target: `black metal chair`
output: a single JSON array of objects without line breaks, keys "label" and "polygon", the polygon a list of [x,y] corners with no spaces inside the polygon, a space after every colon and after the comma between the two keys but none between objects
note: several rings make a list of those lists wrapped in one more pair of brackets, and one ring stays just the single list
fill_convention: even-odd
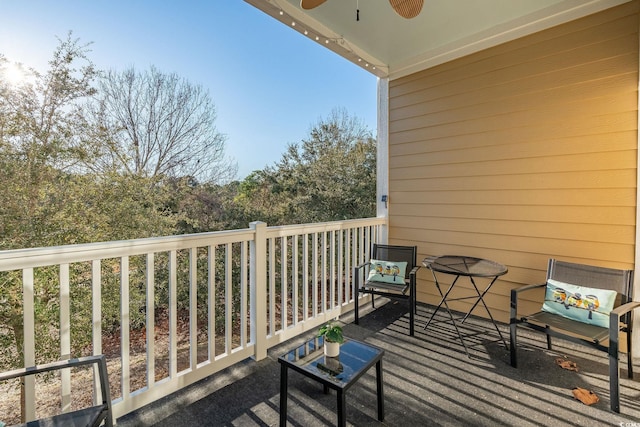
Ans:
[{"label": "black metal chair", "polygon": [[108,427],[113,427],[112,407],[105,356],[99,355],[71,359],[44,364],[31,367],[18,369],[11,371],[0,373],[0,381],[4,381],[47,372],[87,365],[97,364],[101,393],[100,402],[93,406],[65,413],[58,414],[48,418],[30,421],[20,426],[27,427],[49,427],[53,426],[76,427],[97,427],[101,425]]},{"label": "black metal chair", "polygon": [[416,274],[420,266],[417,265],[417,246],[382,245],[373,244],[370,260],[401,262],[407,262],[404,279],[397,282],[399,283],[393,283],[374,281],[368,281],[368,275],[371,262],[369,261],[354,268],[353,274],[355,309],[355,323],[359,324],[359,293],[372,294],[372,307],[375,307],[373,295],[378,295],[394,299],[404,299],[408,301],[410,317],[410,335],[414,336],[414,321],[416,309]]},{"label": "black metal chair", "polygon": [[620,332],[626,333],[626,341],[628,365],[628,377],[633,378],[632,351],[632,313],[635,308],[640,307],[640,302],[631,302],[633,294],[633,271],[607,268],[566,262],[550,259],[547,271],[547,280],[552,279],[562,282],[585,287],[617,291],[617,298],[609,317],[609,327],[603,327],[585,323],[552,313],[543,311],[528,315],[518,314],[518,296],[523,292],[538,288],[546,288],[547,282],[511,290],[510,333],[510,351],[511,365],[517,368],[517,330],[520,325],[545,333],[547,337],[547,348],[552,349],[551,336],[559,337],[574,342],[591,346],[609,354],[610,376],[610,403],[612,411],[619,412],[619,372],[618,357]]}]

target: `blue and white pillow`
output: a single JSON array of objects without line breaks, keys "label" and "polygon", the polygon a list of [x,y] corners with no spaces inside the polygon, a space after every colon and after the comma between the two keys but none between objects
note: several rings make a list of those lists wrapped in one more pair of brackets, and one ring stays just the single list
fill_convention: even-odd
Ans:
[{"label": "blue and white pillow", "polygon": [[609,328],[609,313],[613,310],[617,294],[617,291],[585,287],[557,281],[553,279],[548,279],[547,284],[544,303],[541,310],[562,316],[570,319],[597,326]]},{"label": "blue and white pillow", "polygon": [[370,265],[371,267],[368,278],[368,282],[381,282],[395,284],[405,284],[405,277],[407,262],[379,261],[381,260],[370,259]]}]

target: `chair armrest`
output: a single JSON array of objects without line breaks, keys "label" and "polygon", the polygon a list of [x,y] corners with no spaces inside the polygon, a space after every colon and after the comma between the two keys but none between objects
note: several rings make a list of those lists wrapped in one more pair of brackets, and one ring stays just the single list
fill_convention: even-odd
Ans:
[{"label": "chair armrest", "polygon": [[[628,313],[634,309],[640,307],[640,302],[632,301],[618,307],[611,311],[609,317],[609,347],[608,351],[610,356],[610,360],[615,360],[615,361],[617,367],[617,362],[619,347],[620,331],[621,333],[620,322],[620,317]],[[629,335],[627,337],[628,340],[627,345],[631,345],[631,339]],[[627,325],[629,329],[628,334],[631,330],[631,326]],[[630,347],[629,350],[629,356],[631,359]]]},{"label": "chair armrest", "polygon": [[528,285],[523,287],[515,288],[511,290],[511,294],[518,294],[522,292],[531,290],[546,286],[546,283],[540,283],[542,284],[538,284]]},{"label": "chair armrest", "polygon": [[513,324],[517,322],[517,303],[518,295],[519,293],[543,287],[546,287],[546,282],[541,284],[537,284],[529,285],[523,287],[511,289],[510,300],[510,324]]},{"label": "chair armrest", "polygon": [[616,337],[617,342],[617,337],[620,331],[620,318],[624,315],[630,312],[634,309],[640,307],[640,302],[635,301],[631,301],[616,308],[610,312],[609,317],[609,329],[610,339]]},{"label": "chair armrest", "polygon": [[[370,265],[370,261],[361,264],[357,266],[354,266],[352,272],[354,292],[360,287],[360,271],[364,269],[364,267]],[[367,280],[366,269],[363,273],[363,283],[366,283]]]},{"label": "chair armrest", "polygon": [[51,371],[97,363],[105,357],[101,355],[99,356],[91,356],[58,361],[26,368],[21,368],[5,372],[0,374],[0,381],[2,381]]},{"label": "chair armrest", "polygon": [[616,308],[610,312],[610,316],[617,316],[618,318],[636,308],[640,307],[640,302],[636,301],[632,301],[622,305]]},{"label": "chair armrest", "polygon": [[97,364],[101,391],[102,403],[108,407],[108,417],[105,425],[111,427],[113,424],[111,412],[112,410],[112,405],[109,386],[106,359],[104,355],[89,356],[64,360],[23,368],[16,369],[11,371],[0,373],[0,381],[4,381],[17,378],[68,368],[94,364]]},{"label": "chair armrest", "polygon": [[416,277],[417,272],[420,268],[420,266],[416,265],[411,270],[405,280],[408,280],[411,285],[414,286],[416,282]]},{"label": "chair armrest", "polygon": [[354,268],[354,270],[359,270],[371,264],[370,261],[368,261],[366,262],[361,264],[352,268]]}]

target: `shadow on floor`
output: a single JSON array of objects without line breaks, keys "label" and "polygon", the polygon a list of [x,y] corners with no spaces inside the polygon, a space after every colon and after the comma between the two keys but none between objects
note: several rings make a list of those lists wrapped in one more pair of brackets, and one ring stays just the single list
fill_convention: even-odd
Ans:
[{"label": "shadow on floor", "polygon": [[[621,378],[621,415],[609,411],[607,354],[557,339],[554,352],[547,351],[545,337],[525,330],[520,334],[519,369],[509,366],[509,354],[495,330],[487,329],[487,321],[470,317],[461,330],[465,335],[471,357],[467,357],[455,331],[446,321],[424,327],[434,307],[419,304],[416,320],[416,337],[408,337],[408,316],[405,305],[390,302],[361,317],[359,326],[349,322],[344,327],[345,335],[384,348],[385,422],[377,421],[375,370],[368,372],[347,392],[347,424],[358,426],[404,426],[408,425],[459,426],[566,426],[621,425],[640,421],[640,382]],[[300,338],[271,349],[267,358],[258,362],[250,360],[226,370],[118,420],[118,426],[270,426],[279,423],[279,366],[276,358],[305,340]],[[289,374],[288,425],[301,427],[335,425],[336,393],[324,394],[321,385],[294,372]],[[572,397],[574,386],[594,391],[600,398],[600,402],[588,407]],[[577,363],[580,372],[567,371],[556,365],[556,357],[565,357]],[[508,340],[507,325],[499,325],[504,337]]]}]

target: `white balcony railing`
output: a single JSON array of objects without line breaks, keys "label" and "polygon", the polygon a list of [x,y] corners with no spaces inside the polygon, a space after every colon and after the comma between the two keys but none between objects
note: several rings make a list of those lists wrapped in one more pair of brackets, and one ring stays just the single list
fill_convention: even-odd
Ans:
[{"label": "white balcony railing", "polygon": [[[37,323],[36,308],[40,302],[39,282],[44,270],[51,271],[59,289],[59,323],[54,334],[60,345],[60,358],[76,357],[73,329],[85,321],[91,336],[90,353],[107,353],[112,389],[114,417],[119,417],[249,357],[259,360],[266,357],[267,349],[340,315],[354,307],[350,271],[353,266],[366,260],[371,244],[379,240],[385,219],[375,218],[269,228],[263,223],[252,223],[248,229],[177,236],[0,252],[0,273],[17,276],[21,288],[24,335],[22,354],[25,366],[50,361],[37,354]],[[26,419],[35,418],[35,384],[32,378],[24,386]],[[63,411],[72,408],[70,377],[62,375],[61,400]],[[82,286],[91,306],[85,319],[78,311],[74,299]],[[105,326],[107,299],[118,299],[118,309],[111,330]],[[110,346],[103,345],[108,337]]]}]

